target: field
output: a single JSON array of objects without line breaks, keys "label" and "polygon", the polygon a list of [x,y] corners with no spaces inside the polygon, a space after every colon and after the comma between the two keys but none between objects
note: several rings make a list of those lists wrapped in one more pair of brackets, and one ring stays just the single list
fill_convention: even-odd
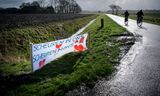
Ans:
[{"label": "field", "polygon": [[[4,37],[0,41],[7,41],[6,45],[1,43],[2,49],[1,53],[0,72],[0,91],[1,95],[14,96],[56,96],[64,96],[68,91],[73,89],[77,86],[83,83],[87,83],[87,86],[92,87],[92,83],[101,77],[110,75],[114,69],[114,65],[119,63],[120,57],[119,58],[120,52],[120,47],[124,46],[124,42],[119,42],[115,40],[115,36],[119,36],[121,34],[126,31],[126,30],[114,22],[109,18],[105,15],[101,15],[97,17],[97,15],[89,15],[91,16],[86,16],[82,18],[78,18],[55,23],[53,22],[32,26],[31,25],[18,28],[17,27],[1,31],[0,35]],[[65,38],[75,33],[78,29],[87,24],[91,20],[95,18],[97,18],[95,22],[84,31],[84,33],[89,32],[91,33],[90,41],[90,48],[88,51],[81,53],[71,53],[66,55],[59,59],[52,62],[41,69],[31,74],[31,65],[29,59],[29,42],[33,42],[36,43],[49,41],[59,39],[61,38],[55,38],[59,36],[62,38]],[[104,26],[102,29],[100,26],[100,21],[103,17],[104,21]]]},{"label": "field", "polygon": [[[17,15],[9,14],[6,16],[5,14],[0,16],[4,17],[1,23],[2,27],[1,25],[2,30],[1,28],[0,32],[0,48],[1,46],[0,53],[3,55],[18,55],[18,54],[22,55],[26,57],[26,55],[28,56],[29,47],[29,43],[31,42],[33,43],[46,42],[48,41],[60,39],[68,37],[75,33],[78,29],[87,24],[88,22],[96,17],[96,15],[88,15],[76,14],[72,16],[68,14],[64,15],[47,15],[41,14],[40,16],[37,14],[27,14]],[[58,20],[60,21],[55,21]]]},{"label": "field", "polygon": [[[73,34],[79,29],[85,25],[90,21],[96,18],[96,15],[80,15],[76,17],[76,14],[74,18],[69,17],[65,20],[66,19],[62,18],[63,20],[59,22],[52,21],[33,25],[32,24],[26,25],[24,25],[20,27],[14,26],[15,27],[10,27],[9,29],[5,27],[6,29],[0,31],[0,80],[0,90],[1,96],[3,96],[3,92],[6,95],[5,93],[9,90],[13,90],[12,86],[18,87],[20,85],[24,83],[35,81],[33,74],[31,72],[30,51],[30,47],[29,43],[31,42],[36,43],[45,42],[69,37]],[[60,65],[59,63],[54,65],[58,68],[54,72],[50,74],[54,75],[61,74],[58,72],[67,72],[64,70],[68,69],[69,71],[68,67],[72,66],[72,64],[65,64],[66,68],[67,69],[61,69],[61,63]],[[35,22],[34,20],[30,20],[30,22]],[[12,85],[12,79],[15,84]],[[39,22],[41,19],[36,18]],[[61,15],[61,17],[64,16],[68,16],[66,15]],[[18,25],[20,23],[14,22]],[[51,20],[54,17],[50,17]],[[14,19],[18,20],[20,19],[16,18]],[[24,20],[24,23],[28,22]],[[31,16],[33,15],[29,15],[27,16]],[[13,15],[9,16],[12,17],[12,16]],[[23,16],[26,17],[26,16],[27,15]],[[43,21],[45,21],[45,20],[41,20]],[[34,16],[36,15],[35,13]],[[23,23],[23,22],[19,22],[22,23]]]},{"label": "field", "polygon": [[90,16],[90,14],[0,14],[0,30],[7,30],[9,27],[9,29],[12,28],[20,28],[26,26],[34,26],[42,24],[46,24],[52,22],[61,22],[65,20],[70,20],[78,18],[87,17],[85,16]]}]

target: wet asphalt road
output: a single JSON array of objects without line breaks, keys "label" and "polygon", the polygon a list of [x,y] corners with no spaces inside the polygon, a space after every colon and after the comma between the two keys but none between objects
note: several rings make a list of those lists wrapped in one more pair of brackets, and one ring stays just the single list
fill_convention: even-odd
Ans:
[{"label": "wet asphalt road", "polygon": [[118,71],[112,76],[111,76],[109,80],[105,80],[105,79],[98,82],[88,95],[93,96],[160,96],[160,26],[146,23],[143,23],[142,28],[137,27],[136,22],[135,20],[129,20],[129,26],[124,26],[124,18],[107,14],[107,15],[119,24],[124,27],[135,35],[137,39],[136,43],[132,46],[130,50],[126,55],[121,61],[121,64],[117,67]]}]

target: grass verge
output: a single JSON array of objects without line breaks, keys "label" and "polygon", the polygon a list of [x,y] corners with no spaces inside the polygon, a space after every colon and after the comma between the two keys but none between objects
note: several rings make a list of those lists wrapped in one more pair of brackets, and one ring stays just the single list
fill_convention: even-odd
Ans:
[{"label": "grass verge", "polygon": [[[68,54],[57,60],[50,63],[40,70],[39,70],[34,73],[27,74],[23,74],[7,77],[9,78],[4,78],[0,81],[3,82],[2,86],[3,90],[7,90],[6,94],[4,95],[15,96],[51,96],[64,96],[67,91],[72,89],[81,84],[82,83],[88,83],[96,80],[100,77],[102,76],[106,76],[112,73],[113,69],[113,65],[119,63],[119,56],[121,43],[117,42],[113,40],[113,36],[121,33],[125,31],[127,31],[126,30],[114,22],[109,18],[105,15],[100,15],[97,19],[92,25],[87,28],[84,32],[90,32],[91,36],[90,48],[88,51],[81,53],[72,53]],[[103,18],[105,22],[104,21],[104,26],[102,29],[100,26],[100,19]]]},{"label": "grass verge", "polygon": [[30,60],[30,48],[29,44],[30,42],[37,43],[47,42],[50,41],[64,38],[68,37],[75,33],[76,31],[84,26],[90,21],[95,18],[96,18],[96,15],[92,15],[92,16],[85,17],[76,19],[63,21],[64,22],[55,23],[41,24],[40,26],[36,26],[21,28],[17,28],[9,29],[4,31],[0,31],[0,73],[3,74],[3,73],[8,74],[18,74],[27,73],[31,71]]}]

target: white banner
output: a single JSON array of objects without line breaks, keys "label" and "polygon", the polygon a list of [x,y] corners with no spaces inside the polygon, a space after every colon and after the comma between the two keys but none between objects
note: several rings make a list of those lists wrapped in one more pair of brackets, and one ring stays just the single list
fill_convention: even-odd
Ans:
[{"label": "white banner", "polygon": [[82,34],[84,35],[80,35],[72,37],[65,39],[49,42],[45,43],[35,44],[32,45],[32,63],[33,71],[35,71],[41,68],[45,65],[58,58],[68,53],[73,52],[81,52],[87,50],[86,43],[86,41],[88,34]]}]

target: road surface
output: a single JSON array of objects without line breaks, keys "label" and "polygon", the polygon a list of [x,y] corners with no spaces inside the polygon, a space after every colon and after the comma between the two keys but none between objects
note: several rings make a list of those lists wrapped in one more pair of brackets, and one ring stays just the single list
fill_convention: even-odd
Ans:
[{"label": "road surface", "polygon": [[81,33],[89,26],[93,23],[95,23],[93,22],[97,19],[94,19],[92,20],[86,25],[80,29],[74,34],[73,33],[72,37],[79,35]]},{"label": "road surface", "polygon": [[130,50],[126,55],[121,61],[121,64],[117,67],[118,71],[112,76],[107,81],[106,79],[99,81],[88,95],[93,96],[160,96],[160,26],[147,23],[143,23],[142,28],[137,27],[136,22],[137,21],[129,19],[129,26],[124,26],[124,18],[112,15],[107,14],[110,18],[117,22],[120,25],[124,27],[129,31],[133,33],[137,38],[137,39],[136,43],[132,46]]}]

